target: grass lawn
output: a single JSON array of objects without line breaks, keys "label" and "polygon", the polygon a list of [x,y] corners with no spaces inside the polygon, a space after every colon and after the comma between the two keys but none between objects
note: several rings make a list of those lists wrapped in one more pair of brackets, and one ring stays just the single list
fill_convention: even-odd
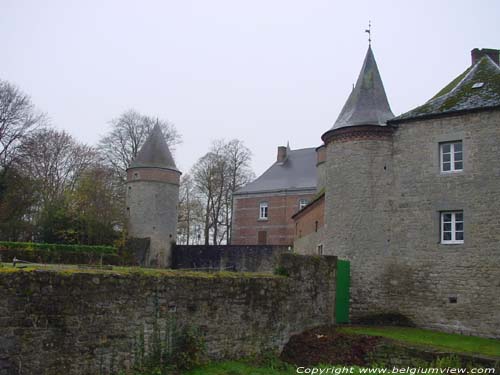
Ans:
[{"label": "grass lawn", "polygon": [[374,327],[352,326],[338,328],[342,332],[384,337],[412,344],[425,345],[435,348],[444,349],[455,352],[471,353],[494,357],[500,357],[500,340],[491,339],[440,332],[415,328],[399,327]]},{"label": "grass lawn", "polygon": [[[280,361],[274,361],[270,364],[264,364],[260,365],[245,361],[223,361],[209,364],[183,373],[183,375],[266,375],[286,375],[297,374],[297,367]],[[319,366],[309,366],[309,368],[315,367],[321,369],[332,368],[334,367],[339,369],[338,372],[340,375],[342,366],[331,366],[321,365]],[[343,374],[358,375],[361,368],[352,366],[352,373],[344,370]],[[330,374],[335,373],[330,370]],[[349,370],[351,367],[347,367]]]}]

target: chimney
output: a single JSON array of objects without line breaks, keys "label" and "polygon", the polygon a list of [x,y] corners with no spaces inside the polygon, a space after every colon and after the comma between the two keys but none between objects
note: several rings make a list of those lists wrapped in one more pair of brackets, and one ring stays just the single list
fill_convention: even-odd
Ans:
[{"label": "chimney", "polygon": [[287,147],[283,146],[278,146],[277,151],[277,162],[280,163],[284,163],[287,157]]},{"label": "chimney", "polygon": [[497,65],[500,65],[500,50],[494,49],[485,49],[487,48],[481,49],[476,48],[471,51],[471,55],[472,65],[476,64],[482,57],[486,55],[490,57]]}]

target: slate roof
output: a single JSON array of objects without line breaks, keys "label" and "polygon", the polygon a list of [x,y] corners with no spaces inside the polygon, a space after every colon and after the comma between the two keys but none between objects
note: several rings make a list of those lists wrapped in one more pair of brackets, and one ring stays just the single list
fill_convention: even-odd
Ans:
[{"label": "slate roof", "polygon": [[259,177],[236,192],[235,195],[251,193],[270,192],[289,190],[298,190],[315,189],[317,185],[316,158],[316,152],[315,148],[308,148],[293,150],[287,149],[287,159],[282,163],[276,162]]},{"label": "slate roof", "polygon": [[168,169],[178,171],[159,125],[157,123],[132,162],[129,168],[137,168],[152,167]]},{"label": "slate roof", "polygon": [[333,126],[328,132],[336,129],[350,126],[365,125],[377,125],[384,126],[388,120],[394,117],[387,98],[383,84],[374,56],[371,46],[369,46],[363,65],[355,86]]},{"label": "slate roof", "polygon": [[498,107],[500,107],[500,67],[488,56],[483,56],[476,64],[469,68],[455,79],[432,98],[423,105],[416,108],[397,117],[390,121],[395,123],[411,119],[415,119],[438,116],[458,112]]}]

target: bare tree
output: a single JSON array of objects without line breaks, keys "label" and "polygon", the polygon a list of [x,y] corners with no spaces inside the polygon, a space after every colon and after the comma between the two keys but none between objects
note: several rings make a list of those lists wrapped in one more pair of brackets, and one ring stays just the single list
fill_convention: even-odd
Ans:
[{"label": "bare tree", "polygon": [[25,137],[38,126],[45,123],[46,116],[36,111],[29,96],[25,94],[15,86],[5,81],[0,81],[0,171],[4,170],[14,159],[14,155],[22,140]]},{"label": "bare tree", "polygon": [[114,169],[118,176],[125,180],[126,174],[126,170],[156,123],[160,124],[167,143],[171,151],[175,150],[175,146],[181,142],[181,137],[173,124],[165,120],[143,115],[134,110],[129,110],[120,115],[118,118],[111,120],[111,131],[99,141],[99,150],[105,163]]},{"label": "bare tree", "polygon": [[197,193],[193,178],[188,174],[184,174],[181,179],[180,185],[179,204],[178,233],[178,243],[187,245],[199,242],[198,234],[198,230],[203,222],[203,204]]},{"label": "bare tree", "polygon": [[41,129],[27,136],[19,147],[19,159],[17,162],[19,169],[38,185],[38,189],[43,202],[45,203],[60,196],[66,191],[72,191],[77,180],[84,170],[94,163],[96,159],[96,154],[92,147],[80,144],[76,141],[67,132],[50,129]]},{"label": "bare tree", "polygon": [[252,155],[250,150],[245,146],[241,140],[234,139],[225,144],[225,156],[227,161],[228,175],[228,185],[225,191],[225,204],[224,214],[227,242],[227,243],[231,244],[233,210],[233,193],[241,188],[255,178],[255,174],[251,169],[250,164]]},{"label": "bare tree", "polygon": [[254,176],[249,167],[251,154],[239,139],[226,142],[220,140],[213,143],[210,151],[197,162],[192,172],[195,185],[204,203],[204,232],[205,244],[209,244],[211,236],[213,244],[219,244],[225,241],[229,242],[230,238],[232,215],[232,194]]}]

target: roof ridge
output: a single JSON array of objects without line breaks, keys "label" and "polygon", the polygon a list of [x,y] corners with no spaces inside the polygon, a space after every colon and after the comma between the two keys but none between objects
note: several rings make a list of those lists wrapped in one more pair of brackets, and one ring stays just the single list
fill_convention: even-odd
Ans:
[{"label": "roof ridge", "polygon": [[407,120],[438,115],[452,114],[452,113],[498,107],[500,104],[500,68],[490,56],[484,55],[473,65],[469,67],[423,104],[400,115],[389,122],[395,123]]},{"label": "roof ridge", "polygon": [[498,70],[500,71],[500,67],[487,55],[483,55],[470,69],[458,83],[449,91],[439,96],[436,96],[428,100],[426,103],[432,100],[439,98],[445,98],[456,92],[457,89],[467,80],[478,70],[478,68],[483,60],[489,60],[492,65]]}]

